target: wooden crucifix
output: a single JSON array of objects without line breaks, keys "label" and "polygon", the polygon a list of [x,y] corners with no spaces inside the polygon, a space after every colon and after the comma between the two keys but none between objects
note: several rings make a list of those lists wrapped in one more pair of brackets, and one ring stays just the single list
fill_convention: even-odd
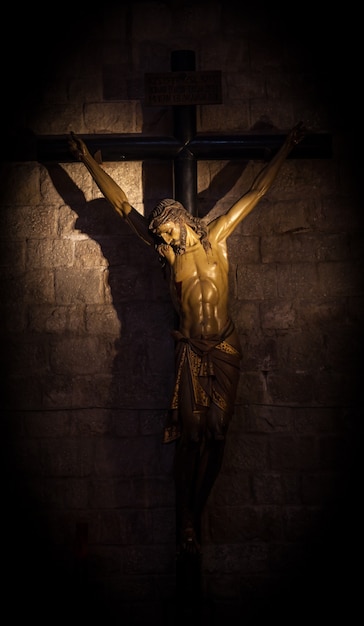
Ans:
[{"label": "wooden crucifix", "polygon": [[[151,94],[164,102],[170,97],[174,99],[174,137],[154,142],[144,138],[124,144],[121,137],[118,145],[120,158],[145,158],[165,156],[174,160],[174,198],[161,200],[147,217],[140,215],[130,204],[126,193],[106,172],[90,153],[91,142],[71,134],[70,150],[75,157],[82,161],[105,197],[116,211],[148,245],[153,245],[170,272],[171,296],[179,317],[179,329],[173,332],[175,340],[175,385],[164,430],[163,443],[175,442],[175,464],[177,553],[177,591],[182,602],[198,601],[200,589],[201,521],[204,508],[220,470],[228,427],[233,413],[239,376],[241,352],[238,334],[229,315],[228,284],[227,239],[237,226],[253,209],[275,180],[285,159],[301,147],[301,157],[306,143],[306,156],[315,152],[312,145],[318,137],[308,142],[305,130],[300,123],[290,131],[275,151],[261,136],[248,139],[196,135],[196,105],[188,102],[199,91],[195,81],[191,81],[194,87],[191,93],[173,76],[169,83],[169,76],[160,75]],[[222,215],[208,222],[196,216],[195,199],[197,195],[197,160],[250,156],[267,158],[267,150],[270,157],[248,191]],[[194,56],[189,51],[172,54],[172,74],[179,71],[184,82],[194,70]],[[315,145],[316,153],[327,156],[327,136],[320,136],[320,142]],[[103,162],[109,146],[109,158],[115,158],[115,143],[101,146]],[[211,80],[206,94],[213,92],[214,84]]]},{"label": "wooden crucifix", "polygon": [[[185,88],[191,73],[195,72],[194,54],[189,51],[178,51],[172,54],[172,78],[164,75],[163,105],[168,101],[174,108],[174,137],[153,138],[136,135],[110,135],[99,137],[37,138],[34,144],[37,160],[44,162],[65,162],[73,160],[71,154],[84,163],[107,200],[149,246],[153,244],[159,256],[170,270],[172,299],[179,315],[179,328],[174,332],[176,356],[176,377],[172,400],[164,431],[164,443],[176,442],[175,465],[177,548],[177,590],[181,603],[196,604],[200,597],[201,518],[208,496],[220,470],[228,427],[233,413],[239,375],[241,352],[237,331],[229,315],[228,288],[227,238],[256,205],[275,180],[284,161],[287,157],[326,158],[331,155],[330,138],[326,135],[308,135],[299,124],[286,136],[256,135],[244,136],[196,135],[196,105],[202,97],[219,97],[215,74],[201,77],[209,87],[201,96],[201,85],[192,80],[193,90]],[[268,161],[248,191],[224,214],[209,222],[196,217],[197,175],[197,160],[229,160],[234,158],[261,159]],[[91,155],[101,149],[102,161],[165,159],[174,159],[174,198],[161,200],[147,218],[138,214],[128,201],[127,195]],[[159,93],[156,81],[153,96]]]}]

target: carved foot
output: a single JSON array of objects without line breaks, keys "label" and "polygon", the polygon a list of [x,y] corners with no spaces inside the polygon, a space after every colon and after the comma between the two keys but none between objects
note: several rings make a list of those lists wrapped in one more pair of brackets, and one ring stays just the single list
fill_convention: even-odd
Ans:
[{"label": "carved foot", "polygon": [[179,548],[177,551],[178,554],[193,555],[201,555],[201,547],[197,539],[196,534],[194,528],[189,526],[185,528],[181,531],[181,535],[180,539]]}]

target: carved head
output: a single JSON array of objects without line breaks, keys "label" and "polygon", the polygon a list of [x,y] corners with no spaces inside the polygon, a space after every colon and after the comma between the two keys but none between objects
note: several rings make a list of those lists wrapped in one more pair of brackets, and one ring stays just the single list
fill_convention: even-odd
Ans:
[{"label": "carved head", "polygon": [[170,221],[180,225],[181,239],[180,246],[175,250],[176,254],[184,254],[186,247],[186,224],[194,230],[200,239],[205,251],[211,248],[207,236],[208,235],[206,225],[202,222],[200,218],[192,216],[183,206],[181,203],[173,199],[166,198],[160,201],[152,211],[149,217],[149,227],[154,233],[158,235],[157,229],[164,223]]}]

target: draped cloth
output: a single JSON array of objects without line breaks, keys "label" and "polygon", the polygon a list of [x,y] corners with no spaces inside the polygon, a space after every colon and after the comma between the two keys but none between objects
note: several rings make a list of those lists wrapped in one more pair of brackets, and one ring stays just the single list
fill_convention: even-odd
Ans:
[{"label": "draped cloth", "polygon": [[[183,394],[189,394],[188,403],[197,420],[202,413],[207,413],[214,406],[219,408],[224,428],[226,427],[233,413],[237,386],[239,376],[241,352],[227,341],[234,330],[234,324],[229,320],[228,324],[221,334],[200,338],[187,338],[177,331],[172,333],[176,340],[175,351],[175,364],[176,370],[175,385],[164,431],[163,443],[169,443],[179,438],[183,432],[184,422],[181,407]],[[210,434],[222,437],[222,431]]]}]

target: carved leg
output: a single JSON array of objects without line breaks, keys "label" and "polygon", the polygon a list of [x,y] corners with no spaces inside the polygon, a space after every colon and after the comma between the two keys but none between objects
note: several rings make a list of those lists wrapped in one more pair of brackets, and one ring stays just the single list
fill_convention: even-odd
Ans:
[{"label": "carved leg", "polygon": [[200,443],[197,441],[192,441],[180,440],[177,444],[175,456],[175,464],[176,508],[177,544],[177,551],[182,552],[194,553],[200,551],[199,524],[196,523],[196,500],[195,502],[196,481],[198,473],[200,457]]}]

